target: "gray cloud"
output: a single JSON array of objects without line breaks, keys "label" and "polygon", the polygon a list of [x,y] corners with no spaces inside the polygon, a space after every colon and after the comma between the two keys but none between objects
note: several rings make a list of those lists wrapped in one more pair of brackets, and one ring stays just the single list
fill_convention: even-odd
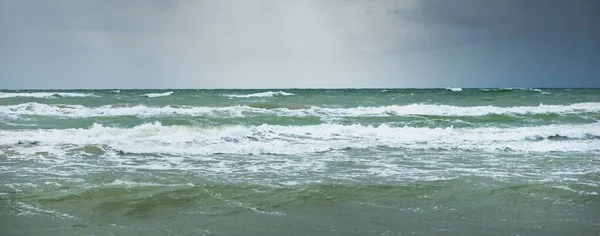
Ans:
[{"label": "gray cloud", "polygon": [[600,3],[592,0],[561,1],[557,0],[540,1],[472,0],[455,1],[433,0],[428,1],[406,0],[235,0],[223,1],[201,0],[132,0],[128,1],[24,0],[20,1],[0,0],[0,88],[152,88],[179,87],[202,88],[242,87],[247,88],[270,87],[493,87],[600,86],[600,50],[599,41]]}]

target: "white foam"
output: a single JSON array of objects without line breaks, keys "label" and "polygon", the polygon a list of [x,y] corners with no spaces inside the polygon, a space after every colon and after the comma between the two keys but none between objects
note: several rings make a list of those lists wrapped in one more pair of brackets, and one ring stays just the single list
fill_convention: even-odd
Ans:
[{"label": "white foam", "polygon": [[550,94],[550,93],[542,91],[541,89],[531,88],[516,87],[514,88],[503,88],[485,89],[480,89],[478,90],[485,91],[533,91],[538,92],[544,94]]},{"label": "white foam", "polygon": [[267,92],[257,93],[241,95],[237,94],[226,94],[222,95],[224,96],[232,98],[245,98],[262,97],[266,97],[285,96],[291,96],[296,94],[279,91],[275,92],[271,91],[269,91]]},{"label": "white foam", "polygon": [[173,94],[173,91],[168,91],[170,92],[160,93],[150,93],[142,95],[143,96],[147,96],[145,97],[151,98],[160,97],[169,96]]},{"label": "white foam", "polygon": [[204,189],[208,194],[215,198],[217,198],[224,201],[229,203],[230,204],[238,206],[238,207],[253,211],[257,213],[269,215],[280,216],[285,216],[286,214],[282,212],[276,211],[271,212],[269,211],[264,211],[260,210],[256,207],[253,207],[249,206],[245,203],[231,199],[226,198],[224,197],[220,194],[216,192],[210,191],[206,189]]},{"label": "white foam", "polygon": [[49,98],[70,97],[97,97],[97,95],[86,93],[61,92],[24,92],[26,93],[18,92],[0,92],[0,98],[9,98],[22,97],[43,98]]},{"label": "white foam", "polygon": [[577,103],[566,105],[548,105],[507,107],[485,106],[478,106],[464,107],[448,105],[419,104],[401,105],[396,105],[376,107],[334,108],[313,107],[302,109],[292,109],[284,108],[268,109],[245,106],[213,107],[182,106],[176,107],[152,107],[141,105],[126,107],[108,105],[97,107],[87,107],[79,105],[52,105],[31,102],[15,105],[0,106],[0,115],[16,117],[26,115],[69,117],[74,118],[97,117],[126,116],[147,117],[170,116],[200,116],[233,117],[264,115],[305,117],[306,116],[329,117],[360,117],[369,116],[373,117],[392,116],[428,115],[445,116],[482,116],[495,114],[500,115],[560,114],[573,114],[591,112],[600,112],[600,102]]},{"label": "white foam", "polygon": [[567,186],[562,185],[560,186],[552,186],[555,188],[572,192],[577,193],[580,195],[596,195],[594,196],[600,195],[596,192],[594,192],[578,191],[573,189]]},{"label": "white foam", "polygon": [[66,213],[62,213],[55,211],[43,209],[41,206],[37,205],[32,205],[21,202],[17,202],[17,206],[19,207],[21,211],[18,215],[33,215],[44,214],[52,216],[57,218],[64,219],[74,219],[78,220],[78,218],[67,214]]},{"label": "white foam", "polygon": [[24,123],[14,123],[6,121],[0,120],[0,123],[10,126],[19,127],[27,126],[29,127],[33,127],[38,126],[38,124]]},{"label": "white foam", "polygon": [[[175,155],[253,154],[295,154],[312,153],[346,149],[393,148],[421,150],[428,149],[500,151],[551,152],[593,152],[600,151],[600,140],[588,138],[600,135],[600,123],[581,125],[554,125],[534,127],[506,128],[428,128],[350,125],[325,124],[310,126],[280,126],[272,125],[250,126],[234,126],[207,128],[188,126],[164,126],[159,123],[150,123],[130,128],[114,128],[96,124],[87,129],[13,130],[0,131],[0,145],[12,146],[21,153],[28,153],[32,155],[41,151],[63,156],[67,147],[93,145],[115,151],[140,154],[149,153]],[[543,138],[558,135],[569,138],[568,140],[554,141]],[[36,143],[36,145],[15,145],[19,143]]]},{"label": "white foam", "polygon": [[[148,187],[156,187],[158,186],[163,187],[167,186],[169,187],[173,187],[190,186],[191,183],[183,184],[164,184],[152,182],[137,182],[129,180],[125,180],[117,179],[114,182],[106,184],[100,186],[115,186],[136,187],[141,187],[139,186]],[[89,186],[92,187],[99,187],[97,186]],[[191,186],[193,187],[193,183]]]},{"label": "white foam", "polygon": [[460,88],[445,88],[454,92],[460,92],[464,89]]},{"label": "white foam", "polygon": [[256,108],[252,108],[245,106],[221,107],[192,107],[188,106],[174,107],[169,106],[161,107],[150,107],[142,105],[127,107],[107,105],[98,107],[87,107],[80,105],[53,105],[31,102],[16,105],[0,106],[0,115],[15,116],[29,115],[52,116],[75,118],[98,117],[128,116],[147,117],[179,115],[198,116],[207,116],[220,115],[228,117],[233,117],[242,116],[241,112],[259,112],[265,109]]}]

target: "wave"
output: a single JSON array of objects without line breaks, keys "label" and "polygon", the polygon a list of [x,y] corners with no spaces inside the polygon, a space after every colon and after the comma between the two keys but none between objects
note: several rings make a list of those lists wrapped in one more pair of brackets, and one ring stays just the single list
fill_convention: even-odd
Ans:
[{"label": "wave", "polygon": [[235,94],[224,94],[223,96],[229,97],[232,98],[245,98],[262,97],[266,97],[285,96],[291,96],[296,94],[279,91],[275,92],[271,91],[269,91],[267,92],[257,93],[241,95]]},{"label": "wave", "polygon": [[98,96],[94,94],[84,93],[62,92],[27,92],[23,93],[19,92],[0,92],[0,98],[11,98],[22,97],[43,98],[51,98],[72,97],[98,97]]},{"label": "wave", "polygon": [[[142,124],[132,128],[117,128],[95,124],[88,129],[14,130],[0,131],[0,146],[15,148],[21,153],[52,150],[58,154],[64,154],[64,148],[80,147],[77,150],[91,150],[95,153],[110,152],[121,154],[213,155],[218,154],[281,154],[288,155],[325,152],[352,149],[391,148],[415,150],[477,150],[494,152],[503,151],[548,152],[579,152],[600,151],[600,123],[580,125],[555,125],[532,127],[508,128],[428,128],[350,125],[325,124],[309,126],[284,126],[272,125],[250,126],[227,126],[210,128],[191,126],[163,126],[160,122]],[[558,140],[550,138],[555,136],[566,137]]]},{"label": "wave", "polygon": [[501,88],[483,89],[479,89],[479,91],[497,93],[515,92],[518,91],[531,91],[538,92],[544,94],[551,94],[540,89],[532,88],[524,88],[518,87],[516,88]]},{"label": "wave", "polygon": [[139,105],[128,107],[108,105],[97,107],[87,107],[80,105],[61,105],[30,102],[16,105],[0,106],[0,116],[18,117],[23,116],[51,116],[77,118],[96,117],[131,116],[140,117],[183,116],[243,117],[264,115],[275,116],[287,116],[304,117],[308,116],[325,117],[378,117],[422,115],[443,116],[475,116],[498,115],[524,115],[547,114],[573,114],[593,112],[600,112],[600,103],[596,102],[578,103],[566,105],[548,105],[505,107],[487,106],[480,106],[464,107],[448,105],[421,104],[399,105],[376,107],[332,108],[315,107],[303,108],[269,108],[245,106],[211,107],[180,106],[151,107],[143,105]]},{"label": "wave", "polygon": [[445,88],[447,89],[454,92],[460,92],[464,89],[460,88]]},{"label": "wave", "polygon": [[169,96],[173,94],[173,91],[168,91],[170,92],[160,93],[150,93],[142,95],[143,96],[147,96],[145,97],[151,98],[158,97]]}]

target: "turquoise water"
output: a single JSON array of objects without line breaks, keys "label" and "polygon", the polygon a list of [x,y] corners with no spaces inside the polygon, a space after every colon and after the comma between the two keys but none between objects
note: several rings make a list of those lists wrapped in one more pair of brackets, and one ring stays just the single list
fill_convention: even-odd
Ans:
[{"label": "turquoise water", "polygon": [[600,89],[442,89],[254,90],[120,90],[0,91],[0,235],[573,235],[598,235],[600,229]]}]

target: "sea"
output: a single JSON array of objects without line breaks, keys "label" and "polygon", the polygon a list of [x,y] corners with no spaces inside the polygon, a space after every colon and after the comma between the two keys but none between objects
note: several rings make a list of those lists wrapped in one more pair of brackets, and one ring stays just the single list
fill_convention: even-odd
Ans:
[{"label": "sea", "polygon": [[366,235],[600,235],[600,89],[563,89],[493,88],[487,89],[442,88],[438,89],[291,89],[245,90],[4,90],[0,91],[0,235]]}]

